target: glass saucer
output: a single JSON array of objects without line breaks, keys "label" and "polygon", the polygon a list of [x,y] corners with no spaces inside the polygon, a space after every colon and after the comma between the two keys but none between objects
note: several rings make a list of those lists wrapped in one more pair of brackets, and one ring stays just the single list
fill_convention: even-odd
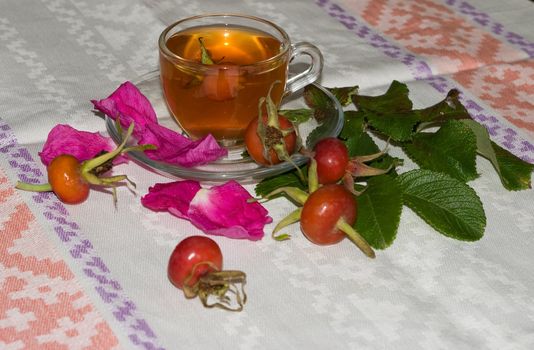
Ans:
[{"label": "glass saucer", "polygon": [[[256,163],[244,153],[244,148],[229,148],[227,157],[205,165],[187,168],[176,165],[150,159],[143,152],[135,151],[127,153],[131,159],[143,165],[164,176],[176,179],[191,179],[212,182],[224,182],[232,179],[243,183],[248,182],[255,182],[262,179],[280,174],[294,169],[294,165],[289,162],[285,162],[271,166],[263,166]],[[343,126],[343,110],[341,104],[328,90],[317,84],[312,84],[325,94],[327,104],[331,110],[330,117],[319,125],[313,117],[298,126],[300,134],[305,146],[309,149],[313,148],[314,144],[318,139],[331,136],[336,137],[340,133]],[[138,81],[133,82],[150,101],[157,115],[160,124],[178,132],[183,132],[171,116],[163,99],[158,70],[142,76]],[[285,97],[280,108],[284,110],[305,108],[311,109],[306,105],[302,91]],[[123,137],[117,129],[114,121],[106,116],[106,128],[112,139],[118,144],[122,141]],[[294,154],[291,159],[297,165],[303,165],[307,158],[299,154]],[[308,137],[313,130],[313,137]]]}]

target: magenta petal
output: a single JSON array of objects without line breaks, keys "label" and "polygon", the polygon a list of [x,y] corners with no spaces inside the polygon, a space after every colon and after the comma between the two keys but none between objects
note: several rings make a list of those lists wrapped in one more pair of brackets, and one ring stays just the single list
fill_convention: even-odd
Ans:
[{"label": "magenta petal", "polygon": [[68,125],[62,124],[58,124],[50,131],[42,150],[39,155],[43,164],[47,165],[56,157],[62,154],[69,154],[76,157],[80,162],[92,158],[102,151],[110,151],[114,149],[114,145],[110,139],[101,135],[97,132],[93,133],[94,132],[79,131]]},{"label": "magenta petal", "polygon": [[157,184],[149,189],[149,193],[141,199],[142,204],[146,207],[155,211],[168,211],[175,216],[189,220],[192,224],[208,234],[224,236],[231,238],[239,239],[260,240],[264,234],[263,230],[265,225],[273,221],[268,215],[268,211],[258,202],[247,202],[252,198],[246,189],[233,180],[221,185],[214,186],[209,189],[202,189],[198,181],[188,180],[162,184]]},{"label": "magenta petal", "polygon": [[139,141],[140,144],[152,144],[158,147],[154,150],[150,150],[145,152],[148,157],[154,160],[163,161],[172,164],[176,164],[186,167],[190,167],[208,163],[227,155],[227,150],[219,146],[215,139],[210,135],[198,140],[193,141],[182,135],[161,125],[156,124],[146,125],[145,133]]},{"label": "magenta petal", "polygon": [[107,98],[99,101],[92,100],[95,108],[114,120],[119,116],[121,125],[126,129],[133,121],[134,125],[133,135],[140,145],[152,144],[158,148],[145,152],[148,157],[155,160],[187,167],[206,164],[227,155],[227,150],[219,146],[213,137],[209,135],[199,140],[193,141],[176,132],[158,124],[156,114],[149,101],[132,82],[125,82]]},{"label": "magenta petal", "polygon": [[258,202],[248,202],[251,197],[247,190],[243,188],[240,184],[232,180],[222,185],[214,186],[209,189],[201,189],[193,199],[190,205],[188,214],[190,220],[193,224],[209,234],[226,236],[230,238],[243,239],[258,240],[262,238],[264,234],[263,230],[265,225],[273,221],[269,216],[266,209]]},{"label": "magenta petal", "polygon": [[143,134],[146,125],[149,124],[157,123],[157,119],[156,114],[150,102],[139,90],[135,85],[128,81],[119,86],[108,98],[99,101],[91,100],[95,108],[114,120],[120,116],[120,123],[126,129],[133,122],[135,126],[133,134],[136,138]]},{"label": "magenta petal", "polygon": [[179,181],[168,183],[159,183],[149,188],[149,193],[141,198],[141,203],[146,207],[155,211],[169,211],[174,215],[186,219],[188,218],[188,212],[190,203],[201,187],[198,181],[190,180]]}]

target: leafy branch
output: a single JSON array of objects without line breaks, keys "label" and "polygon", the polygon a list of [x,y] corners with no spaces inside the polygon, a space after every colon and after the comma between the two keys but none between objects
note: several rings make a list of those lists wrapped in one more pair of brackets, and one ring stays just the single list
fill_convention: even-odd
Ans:
[{"label": "leafy branch", "polygon": [[[414,109],[407,85],[394,80],[385,93],[377,96],[359,95],[357,86],[328,89],[346,107],[353,105],[357,110],[346,110],[344,128],[339,136],[345,143],[351,156],[368,154],[380,150],[372,136],[388,140],[400,148],[419,168],[400,174],[391,165],[402,164],[403,160],[387,155],[374,162],[371,166],[384,169],[393,168],[388,173],[377,177],[355,179],[358,191],[365,189],[359,197],[358,219],[355,227],[374,249],[385,249],[392,244],[396,236],[403,206],[407,206],[438,232],[448,237],[465,241],[475,241],[483,236],[486,225],[486,218],[482,204],[478,196],[468,183],[479,176],[476,166],[476,157],[480,156],[490,161],[498,175],[504,188],[511,191],[531,189],[531,177],[534,165],[522,160],[492,141],[485,127],[471,118],[467,110],[459,100],[459,90],[452,89],[442,101],[423,109]],[[314,117],[320,119],[329,118],[331,111],[326,97],[316,88],[306,88],[304,95],[310,111],[297,111],[295,119]],[[255,188],[257,196],[264,196],[278,188],[286,186],[305,188],[306,184],[301,183],[295,171],[260,181]]]}]

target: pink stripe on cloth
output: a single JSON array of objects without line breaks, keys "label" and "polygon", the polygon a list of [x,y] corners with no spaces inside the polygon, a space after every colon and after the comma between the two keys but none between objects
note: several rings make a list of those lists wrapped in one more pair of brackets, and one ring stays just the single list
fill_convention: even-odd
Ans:
[{"label": "pink stripe on cloth", "polygon": [[456,11],[471,19],[476,24],[489,30],[495,35],[499,37],[504,41],[511,45],[520,49],[527,53],[529,57],[534,58],[534,42],[530,42],[521,35],[507,30],[504,25],[492,19],[490,15],[479,10],[466,1],[460,0],[441,0],[446,4],[451,7]]},{"label": "pink stripe on cloth", "polygon": [[[140,315],[136,305],[123,291],[121,284],[115,279],[103,260],[96,252],[90,240],[85,237],[78,224],[71,219],[66,208],[53,194],[46,192],[32,194],[33,202],[52,227],[55,233],[64,245],[63,249],[69,251],[74,263],[79,264],[85,275],[89,284],[96,290],[102,301],[108,305],[117,323],[121,326],[134,347],[150,350],[163,349],[159,344],[159,340],[147,321]],[[44,175],[30,153],[26,148],[19,145],[9,125],[0,118],[0,152],[4,155],[13,171],[21,181],[32,183],[41,183],[46,181]]]},{"label": "pink stripe on cloth", "polygon": [[7,347],[15,345],[19,348],[82,349],[112,349],[118,345],[118,341],[107,323],[95,309],[93,305],[77,283],[73,274],[64,261],[58,257],[57,253],[25,203],[19,198],[10,182],[0,168],[0,265],[2,272],[0,276],[0,343]]},{"label": "pink stripe on cloth", "polygon": [[377,30],[401,45],[408,50],[424,58],[431,67],[435,75],[444,75],[496,64],[519,61],[528,57],[526,53],[500,40],[491,33],[474,25],[446,5],[429,0],[408,1],[398,0],[343,0],[339,1],[347,10],[360,14],[363,19]]}]

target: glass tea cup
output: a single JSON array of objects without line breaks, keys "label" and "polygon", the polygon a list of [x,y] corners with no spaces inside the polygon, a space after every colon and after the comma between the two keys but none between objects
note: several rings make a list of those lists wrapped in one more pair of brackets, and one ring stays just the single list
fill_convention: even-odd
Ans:
[{"label": "glass tea cup", "polygon": [[[318,48],[308,42],[300,42],[292,44],[288,35],[282,28],[267,20],[251,16],[234,14],[210,14],[187,18],[176,22],[165,29],[159,37],[160,75],[164,98],[171,114],[185,133],[194,140],[211,133],[221,145],[230,147],[242,144],[245,130],[250,121],[258,116],[259,98],[267,96],[272,85],[270,96],[278,106],[284,94],[294,92],[315,81],[321,73],[323,64],[322,55]],[[298,56],[309,56],[309,63],[304,70],[293,76],[288,78],[289,63]]]}]

